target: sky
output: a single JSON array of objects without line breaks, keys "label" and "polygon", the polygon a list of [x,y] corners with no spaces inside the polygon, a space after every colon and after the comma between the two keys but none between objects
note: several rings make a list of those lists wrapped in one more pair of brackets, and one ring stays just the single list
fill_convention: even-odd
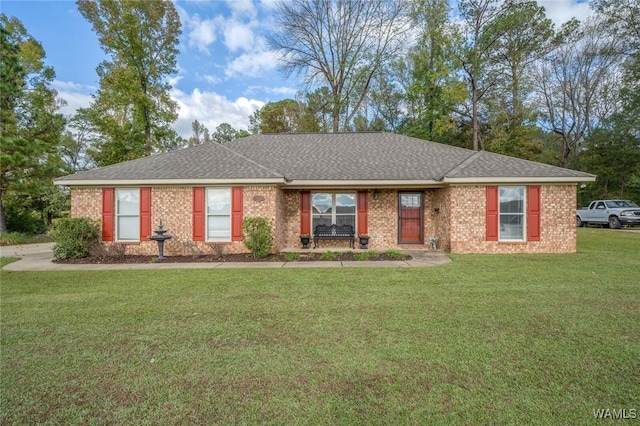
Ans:
[{"label": "sky", "polygon": [[[276,56],[268,47],[265,36],[274,29],[276,0],[175,0],[182,24],[178,59],[178,74],[168,78],[172,87],[171,96],[179,105],[178,119],[174,125],[177,132],[184,137],[191,135],[191,123],[196,119],[212,131],[224,121],[237,129],[248,129],[250,116],[267,102],[295,97],[300,87],[294,76],[286,80],[278,70]],[[107,58],[102,51],[97,38],[90,25],[80,14],[74,0],[0,0],[0,12],[18,18],[32,36],[42,44],[47,55],[46,63],[54,68],[56,75],[53,86],[68,104],[60,112],[71,116],[77,108],[88,106],[99,82],[96,72],[97,65]],[[546,0],[538,2],[547,9],[547,15],[558,25],[573,17],[584,19],[592,13],[586,0]]]}]

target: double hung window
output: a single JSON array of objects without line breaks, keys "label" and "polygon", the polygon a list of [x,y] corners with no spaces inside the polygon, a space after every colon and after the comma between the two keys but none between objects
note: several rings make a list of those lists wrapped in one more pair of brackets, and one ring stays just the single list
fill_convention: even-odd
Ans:
[{"label": "double hung window", "polygon": [[350,225],[356,230],[356,193],[313,193],[311,202],[312,232],[317,225]]},{"label": "double hung window", "polygon": [[139,188],[116,188],[116,232],[117,240],[122,241],[138,241],[140,237],[140,192]]},{"label": "double hung window", "polygon": [[519,187],[499,187],[499,240],[504,241],[524,241],[525,237],[525,187],[517,186]]},{"label": "double hung window", "polygon": [[207,188],[206,193],[206,219],[207,241],[231,241],[231,188]]}]

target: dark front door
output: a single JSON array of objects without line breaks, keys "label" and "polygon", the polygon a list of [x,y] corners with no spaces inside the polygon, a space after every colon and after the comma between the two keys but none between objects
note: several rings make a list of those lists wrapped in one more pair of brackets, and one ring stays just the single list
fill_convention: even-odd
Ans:
[{"label": "dark front door", "polygon": [[414,243],[421,244],[423,241],[422,227],[423,215],[423,208],[422,193],[410,192],[399,193],[399,243]]}]

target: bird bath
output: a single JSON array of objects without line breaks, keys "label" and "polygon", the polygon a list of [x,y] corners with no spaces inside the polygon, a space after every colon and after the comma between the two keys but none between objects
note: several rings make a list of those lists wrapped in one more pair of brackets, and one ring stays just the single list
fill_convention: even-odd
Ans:
[{"label": "bird bath", "polygon": [[157,260],[164,260],[165,258],[163,254],[164,248],[164,242],[169,239],[170,239],[174,236],[170,234],[164,234],[167,232],[163,227],[161,219],[158,226],[158,229],[154,230],[155,235],[148,236],[150,240],[157,241],[158,245],[159,256],[158,256]]}]

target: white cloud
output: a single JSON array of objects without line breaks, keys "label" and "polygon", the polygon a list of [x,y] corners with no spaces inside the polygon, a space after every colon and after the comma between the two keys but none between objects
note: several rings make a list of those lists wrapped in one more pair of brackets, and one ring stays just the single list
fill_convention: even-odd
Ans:
[{"label": "white cloud", "polygon": [[204,81],[211,84],[218,84],[222,82],[222,79],[218,76],[207,74],[201,74],[197,72],[196,71],[195,76],[199,81]]},{"label": "white cloud", "polygon": [[295,97],[298,92],[298,89],[291,87],[284,86],[276,87],[258,85],[248,86],[244,93],[249,93],[262,92],[270,94],[277,95],[280,97],[296,98]]},{"label": "white cloud", "polygon": [[74,115],[77,109],[81,108],[85,108],[89,106],[92,100],[91,93],[95,92],[97,88],[93,86],[89,86],[67,81],[54,80],[52,86],[58,93],[58,97],[66,102],[66,105],[61,108],[59,112],[66,116]]},{"label": "white cloud", "polygon": [[278,0],[260,0],[261,7],[267,10],[274,10],[277,8]]},{"label": "white cloud", "polygon": [[589,7],[589,2],[579,2],[575,0],[539,0],[538,4],[544,7],[548,18],[549,18],[558,26],[574,17],[581,21],[584,20],[593,14],[593,10]]},{"label": "white cloud", "polygon": [[248,16],[252,18],[256,17],[257,11],[252,0],[231,0],[227,2],[227,3],[232,12],[233,16]]},{"label": "white cloud", "polygon": [[209,19],[201,19],[198,14],[189,15],[189,13],[183,8],[179,6],[175,6],[178,12],[187,38],[188,47],[194,47],[202,52],[209,53],[209,46],[216,41],[216,32],[219,25],[219,21],[217,18]]},{"label": "white cloud", "polygon": [[249,124],[249,117],[264,105],[262,101],[240,97],[234,100],[229,100],[224,96],[214,92],[203,92],[196,88],[190,93],[186,93],[174,88],[171,94],[172,98],[179,104],[179,116],[174,126],[178,134],[186,138],[191,135],[191,123],[196,119],[211,131],[224,122],[228,123],[236,129],[247,129]]},{"label": "white cloud", "polygon": [[260,51],[262,52],[250,53],[246,53],[239,56],[230,62],[225,69],[225,74],[230,77],[233,76],[257,77],[262,76],[267,72],[276,69],[277,63],[275,53],[271,51]]},{"label": "white cloud", "polygon": [[242,50],[249,51],[253,49],[255,45],[255,37],[253,32],[250,27],[250,24],[246,24],[233,20],[226,23],[224,31],[225,46],[232,52],[242,49]]}]

